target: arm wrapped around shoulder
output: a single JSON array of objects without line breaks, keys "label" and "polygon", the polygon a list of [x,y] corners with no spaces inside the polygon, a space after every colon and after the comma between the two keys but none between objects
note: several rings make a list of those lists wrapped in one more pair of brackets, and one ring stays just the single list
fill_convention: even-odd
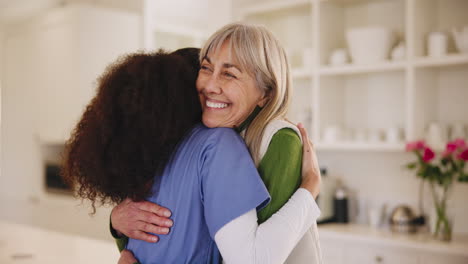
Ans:
[{"label": "arm wrapped around shoulder", "polygon": [[299,241],[320,215],[320,211],[312,196],[309,191],[299,188],[286,204],[276,213],[261,225],[257,224],[256,210],[252,210],[245,214],[233,220],[221,228],[215,235],[215,240],[226,263],[283,263]]}]

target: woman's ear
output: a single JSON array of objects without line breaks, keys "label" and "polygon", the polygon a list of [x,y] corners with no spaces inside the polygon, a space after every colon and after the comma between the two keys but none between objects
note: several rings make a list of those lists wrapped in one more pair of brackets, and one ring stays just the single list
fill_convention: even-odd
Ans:
[{"label": "woman's ear", "polygon": [[262,108],[269,102],[270,98],[266,93],[259,101],[257,104],[258,106]]},{"label": "woman's ear", "polygon": [[271,97],[271,92],[269,91],[266,92],[265,91],[262,97],[257,104],[258,106],[262,108],[270,101]]}]

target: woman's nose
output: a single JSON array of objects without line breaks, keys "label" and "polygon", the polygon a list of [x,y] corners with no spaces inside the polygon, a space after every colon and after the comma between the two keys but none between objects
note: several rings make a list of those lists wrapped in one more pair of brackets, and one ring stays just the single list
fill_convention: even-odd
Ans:
[{"label": "woman's nose", "polygon": [[207,78],[207,81],[205,87],[206,92],[215,94],[219,94],[222,92],[221,83],[220,81],[215,74],[212,74],[211,76]]}]

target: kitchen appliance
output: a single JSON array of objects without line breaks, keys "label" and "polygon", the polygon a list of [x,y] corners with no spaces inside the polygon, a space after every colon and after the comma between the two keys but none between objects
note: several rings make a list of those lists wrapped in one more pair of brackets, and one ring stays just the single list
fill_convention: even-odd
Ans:
[{"label": "kitchen appliance", "polygon": [[461,31],[459,31],[456,29],[452,29],[452,34],[455,41],[456,46],[459,51],[463,53],[468,53],[468,24],[466,27],[465,25]]},{"label": "kitchen appliance", "polygon": [[333,203],[336,186],[336,179],[328,175],[326,168],[320,168],[322,179],[321,184],[321,188],[320,193],[317,198],[317,204],[321,211],[321,216],[317,219],[318,223],[326,222],[330,222],[334,216],[334,212]]},{"label": "kitchen appliance", "polygon": [[413,210],[408,206],[404,205],[400,205],[395,207],[391,214],[390,219],[390,226],[392,231],[402,233],[412,233],[417,231],[419,217],[415,217]]},{"label": "kitchen appliance", "polygon": [[64,181],[60,174],[60,167],[58,164],[48,163],[46,164],[45,165],[45,186],[47,191],[50,192],[58,193],[69,194],[71,195],[73,191],[71,187],[72,186],[67,185]]},{"label": "kitchen appliance", "polygon": [[348,223],[349,221],[348,200],[348,194],[346,189],[342,183],[338,182],[334,197],[333,207],[334,209],[334,221],[338,223]]},{"label": "kitchen appliance", "polygon": [[391,29],[378,26],[371,26],[369,27],[353,28],[346,31],[346,39],[350,52],[353,63],[372,63],[381,62],[387,60],[389,56],[390,50],[395,40],[395,36]]}]

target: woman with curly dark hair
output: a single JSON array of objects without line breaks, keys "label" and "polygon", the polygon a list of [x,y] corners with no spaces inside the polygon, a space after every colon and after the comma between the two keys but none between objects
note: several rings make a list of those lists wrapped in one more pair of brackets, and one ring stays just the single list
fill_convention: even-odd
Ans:
[{"label": "woman with curly dark hair", "polygon": [[94,202],[107,203],[119,203],[128,197],[134,200],[143,200],[149,195],[155,175],[160,176],[171,154],[180,140],[201,119],[201,108],[195,86],[195,82],[198,70],[194,65],[178,54],[192,53],[197,57],[198,49],[185,49],[172,54],[159,53],[149,54],[132,54],[121,58],[111,65],[100,78],[96,97],[89,104],[68,143],[65,165],[62,170],[66,180],[71,183],[78,183],[77,195],[92,200],[94,210]]},{"label": "woman with curly dark hair", "polygon": [[242,138],[232,128],[208,128],[200,123],[201,111],[199,100],[195,87],[198,66],[198,49],[183,49],[172,53],[136,54],[125,56],[109,67],[100,80],[97,94],[86,110],[67,144],[63,174],[69,183],[77,184],[77,196],[91,200],[94,209],[97,204],[117,204],[128,198],[136,201],[147,200],[172,209],[175,227],[169,234],[160,236],[160,240],[157,244],[129,238],[126,248],[134,253],[136,258],[143,263],[219,263],[221,254],[226,262],[245,263],[271,263],[282,262],[317,217],[312,194],[316,188],[306,173],[300,188],[278,212],[262,224],[258,226],[256,209],[262,208],[269,200],[269,194],[259,175]]}]

